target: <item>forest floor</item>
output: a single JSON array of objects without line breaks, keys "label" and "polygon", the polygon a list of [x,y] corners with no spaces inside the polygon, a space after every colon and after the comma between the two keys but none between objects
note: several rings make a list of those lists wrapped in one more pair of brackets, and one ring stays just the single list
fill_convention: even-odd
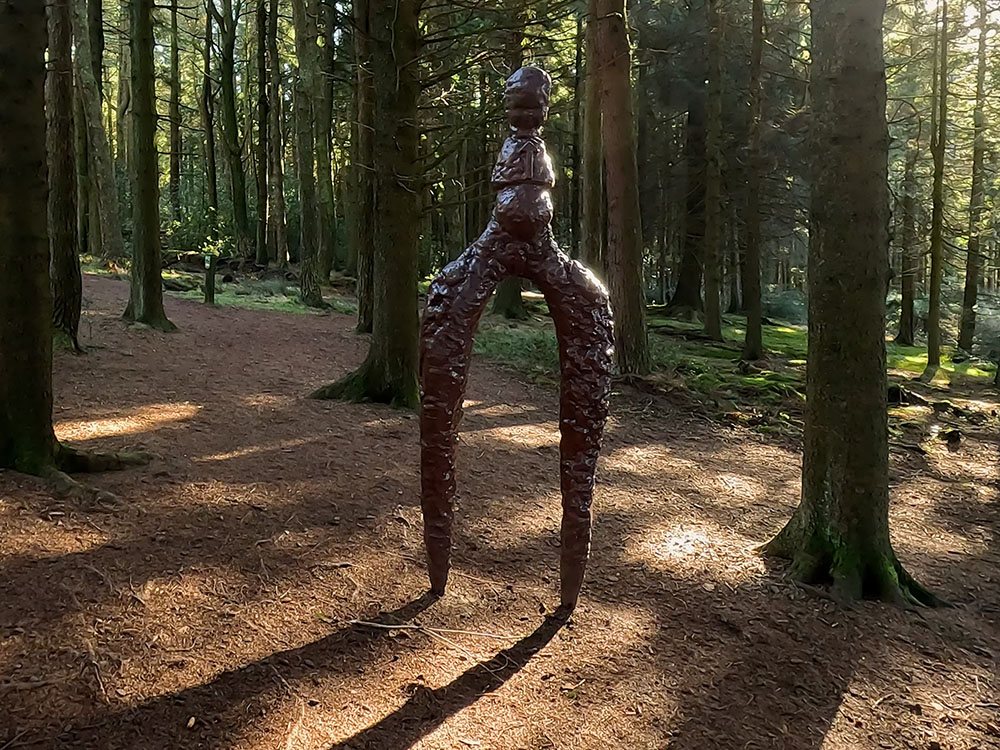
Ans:
[{"label": "forest floor", "polygon": [[[870,602],[847,609],[783,579],[783,570],[754,553],[782,524],[797,503],[800,459],[793,434],[762,434],[647,387],[616,392],[599,477],[592,558],[580,608],[562,628],[546,616],[558,599],[557,392],[479,357],[474,364],[462,431],[454,571],[448,594],[436,603],[426,599],[419,502],[417,422],[414,415],[379,406],[309,401],[303,395],[358,365],[367,350],[350,317],[207,307],[169,297],[166,310],[181,331],[163,334],[122,324],[127,282],[87,275],[82,332],[88,355],[57,354],[55,387],[57,433],[66,441],[93,449],[145,448],[161,456],[148,467],[87,478],[122,499],[116,508],[82,508],[52,498],[39,481],[0,473],[0,748],[377,750],[595,748],[783,749],[840,748],[1000,749],[1000,436],[994,396],[983,389],[960,392],[961,403],[984,414],[975,423],[924,407],[908,407],[913,431],[893,449],[893,539],[900,557],[917,578],[957,607],[912,613]],[[934,435],[960,429],[962,441],[947,443]],[[408,624],[408,629],[375,628],[358,622]]]}]

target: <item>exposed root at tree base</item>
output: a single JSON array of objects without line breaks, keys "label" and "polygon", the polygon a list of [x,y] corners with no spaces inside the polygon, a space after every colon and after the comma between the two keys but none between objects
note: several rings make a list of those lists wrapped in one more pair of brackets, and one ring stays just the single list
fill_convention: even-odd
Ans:
[{"label": "exposed root at tree base", "polygon": [[355,403],[381,403],[404,409],[415,409],[419,403],[419,393],[415,381],[412,388],[400,388],[377,377],[373,373],[374,369],[367,360],[360,368],[337,381],[310,393],[308,398],[322,400],[337,400]]},{"label": "exposed root at tree base", "polygon": [[300,297],[304,305],[310,308],[324,310],[329,309],[330,305],[324,300],[321,293],[317,292],[318,293]]},{"label": "exposed root at tree base", "polygon": [[125,321],[134,325],[140,325],[155,330],[167,333],[172,333],[178,331],[178,327],[164,316],[155,318],[137,319],[133,316],[127,310],[123,317]]},{"label": "exposed root at tree base", "polygon": [[60,470],[72,473],[96,473],[110,471],[118,471],[129,467],[146,465],[154,458],[153,454],[142,452],[124,452],[116,453],[83,451],[64,445],[60,445],[57,454],[57,462]]},{"label": "exposed root at tree base", "polygon": [[860,599],[878,600],[907,609],[948,607],[953,606],[927,590],[908,573],[891,550],[875,555],[850,555],[839,552],[828,545],[817,544],[817,536],[813,536],[803,543],[789,544],[788,536],[784,531],[758,550],[762,555],[788,560],[791,564],[787,575],[793,581],[812,587],[817,584],[830,584],[830,596],[844,607]]},{"label": "exposed root at tree base", "polygon": [[68,473],[96,473],[122,470],[126,468],[148,464],[155,456],[145,452],[129,452],[115,453],[82,451],[59,443],[55,448],[54,463],[38,472],[39,476],[49,484],[56,495],[86,505],[113,507],[120,504],[119,498],[110,492],[79,481],[71,477]]},{"label": "exposed root at tree base", "polygon": [[56,468],[50,468],[41,473],[40,477],[48,483],[55,494],[61,497],[83,505],[114,507],[120,505],[121,501],[117,496],[108,491],[77,481],[64,472]]}]

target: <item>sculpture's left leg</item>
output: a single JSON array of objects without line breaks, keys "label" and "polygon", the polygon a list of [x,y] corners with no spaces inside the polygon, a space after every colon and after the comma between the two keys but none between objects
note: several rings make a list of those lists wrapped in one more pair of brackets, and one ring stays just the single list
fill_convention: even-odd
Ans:
[{"label": "sculpture's left leg", "polygon": [[547,252],[529,265],[529,274],[546,296],[559,340],[561,368],[560,419],[560,468],[563,514],[561,532],[561,606],[566,611],[576,606],[582,584],[589,552],[591,528],[591,507],[598,456],[608,411],[613,351],[613,319],[606,290],[588,270],[559,251]]}]

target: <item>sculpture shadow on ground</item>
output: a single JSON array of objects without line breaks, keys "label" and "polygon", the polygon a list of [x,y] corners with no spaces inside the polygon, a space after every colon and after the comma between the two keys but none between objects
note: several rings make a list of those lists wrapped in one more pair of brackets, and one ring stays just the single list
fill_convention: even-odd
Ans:
[{"label": "sculpture shadow on ground", "polygon": [[566,618],[555,615],[547,617],[537,629],[510,647],[501,651],[488,661],[479,663],[445,686],[434,689],[419,689],[399,708],[376,723],[349,738],[331,746],[329,750],[383,750],[387,748],[408,748],[442,724],[450,717],[475,703],[481,697],[498,689],[527,665],[531,658],[549,643],[566,623]]}]

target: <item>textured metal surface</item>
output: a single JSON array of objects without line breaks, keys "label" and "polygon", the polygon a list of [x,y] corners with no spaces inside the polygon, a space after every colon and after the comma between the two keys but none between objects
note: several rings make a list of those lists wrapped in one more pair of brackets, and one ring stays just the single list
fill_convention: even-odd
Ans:
[{"label": "textured metal surface", "polygon": [[512,133],[502,148],[491,180],[498,195],[493,217],[481,237],[442,272],[429,289],[422,327],[421,366],[422,396],[421,428],[422,510],[432,592],[443,594],[449,572],[454,499],[456,492],[455,450],[475,332],[488,300],[499,282],[510,275],[532,280],[545,295],[558,335],[561,367],[560,418],[560,472],[563,514],[561,532],[561,606],[571,609],[577,602],[589,552],[594,475],[608,408],[613,348],[613,321],[606,290],[586,268],[560,251],[551,234],[553,167],[539,132],[547,114],[551,83],[547,72],[529,66],[516,72],[506,83],[505,102]]}]

